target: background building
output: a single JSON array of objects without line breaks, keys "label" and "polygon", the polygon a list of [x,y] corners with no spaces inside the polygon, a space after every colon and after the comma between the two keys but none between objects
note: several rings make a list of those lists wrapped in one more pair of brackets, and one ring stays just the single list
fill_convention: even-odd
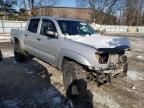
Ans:
[{"label": "background building", "polygon": [[[94,20],[91,16],[92,12],[89,8],[81,8],[65,7],[39,7],[41,8],[37,8],[35,11],[35,15],[38,16],[52,16],[56,17],[71,18],[78,19],[90,22],[94,22]],[[105,17],[103,18],[103,22],[101,23],[105,23],[114,24],[116,23],[116,17],[114,16],[108,15],[104,13],[101,13],[101,16]]]}]

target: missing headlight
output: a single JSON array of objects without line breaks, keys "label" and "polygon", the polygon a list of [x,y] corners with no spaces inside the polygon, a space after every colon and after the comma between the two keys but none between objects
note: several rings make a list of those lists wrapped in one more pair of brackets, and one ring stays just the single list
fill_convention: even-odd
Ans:
[{"label": "missing headlight", "polygon": [[109,57],[109,53],[96,53],[96,57],[98,60],[100,64],[106,64],[108,61]]}]

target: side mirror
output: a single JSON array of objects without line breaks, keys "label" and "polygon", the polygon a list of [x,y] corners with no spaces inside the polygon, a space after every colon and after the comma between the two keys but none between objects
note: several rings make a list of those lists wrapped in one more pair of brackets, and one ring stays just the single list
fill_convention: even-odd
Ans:
[{"label": "side mirror", "polygon": [[57,33],[52,31],[47,31],[46,34],[47,35],[54,38],[57,38]]}]

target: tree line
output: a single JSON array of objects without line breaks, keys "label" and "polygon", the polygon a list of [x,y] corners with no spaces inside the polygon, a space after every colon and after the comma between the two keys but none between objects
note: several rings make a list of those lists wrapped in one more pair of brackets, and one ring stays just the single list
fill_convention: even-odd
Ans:
[{"label": "tree line", "polygon": [[[144,0],[75,0],[76,3],[78,7],[84,8],[88,8],[92,11],[90,11],[91,21],[100,24],[115,24],[128,25],[135,26],[140,25],[144,25]],[[4,15],[5,16],[8,14],[12,16],[13,18],[17,18],[19,20],[25,20],[30,16],[35,16],[36,10],[38,8],[43,6],[47,6],[52,7],[61,2],[59,1],[61,0],[0,0],[0,12],[1,10],[0,16]],[[113,19],[115,16],[115,20]],[[108,17],[109,16],[111,17]]]},{"label": "tree line", "polygon": [[3,16],[5,16],[5,19],[8,20],[7,17],[7,16],[11,17],[8,19],[26,20],[30,17],[33,16],[35,16],[37,11],[35,10],[38,8],[43,6],[47,6],[51,7],[54,6],[59,3],[60,0],[0,0],[0,17]]},{"label": "tree line", "polygon": [[[140,25],[144,25],[144,0],[76,0],[77,5],[80,7],[87,7],[91,9],[91,17],[95,23],[104,24],[110,23],[113,24],[129,25],[134,26]],[[112,16],[111,15],[116,17],[116,22],[113,21],[108,18],[110,17],[105,17],[108,15]],[[101,14],[101,13],[105,13],[106,14]]]}]

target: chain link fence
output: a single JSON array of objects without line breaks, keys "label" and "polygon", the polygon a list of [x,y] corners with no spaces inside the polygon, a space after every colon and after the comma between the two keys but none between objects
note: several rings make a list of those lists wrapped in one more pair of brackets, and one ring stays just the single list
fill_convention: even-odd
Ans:
[{"label": "chain link fence", "polygon": [[[114,33],[144,33],[144,26],[132,26],[116,25],[103,25],[95,24],[91,24],[92,27],[96,30],[107,32]],[[24,29],[26,27],[26,23],[28,22],[24,21],[12,21],[4,20],[0,20],[0,33],[8,33],[12,30],[10,29]]]},{"label": "chain link fence", "polygon": [[91,25],[95,30],[107,32],[112,33],[144,33],[144,26],[132,26],[118,25],[103,25],[95,24],[91,24]]},{"label": "chain link fence", "polygon": [[12,30],[10,29],[24,29],[26,26],[26,21],[12,21],[4,20],[0,20],[0,33],[8,33]]}]

